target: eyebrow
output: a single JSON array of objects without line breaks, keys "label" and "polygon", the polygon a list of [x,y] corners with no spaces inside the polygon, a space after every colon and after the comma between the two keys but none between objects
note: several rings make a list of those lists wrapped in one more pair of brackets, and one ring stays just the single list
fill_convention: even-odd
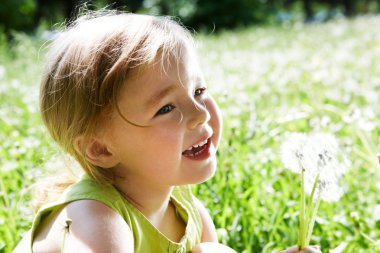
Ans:
[{"label": "eyebrow", "polygon": [[151,108],[155,106],[166,96],[173,91],[176,87],[175,85],[170,85],[155,93],[149,98],[145,104],[147,108]]}]

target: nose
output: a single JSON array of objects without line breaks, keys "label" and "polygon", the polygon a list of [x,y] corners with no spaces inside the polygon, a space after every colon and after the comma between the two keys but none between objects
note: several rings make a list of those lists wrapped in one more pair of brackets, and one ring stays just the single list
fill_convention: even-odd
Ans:
[{"label": "nose", "polygon": [[200,126],[203,125],[210,120],[210,114],[205,104],[200,102],[195,101],[193,100],[189,106],[189,116],[187,122],[187,127],[190,131],[191,130],[195,129]]}]

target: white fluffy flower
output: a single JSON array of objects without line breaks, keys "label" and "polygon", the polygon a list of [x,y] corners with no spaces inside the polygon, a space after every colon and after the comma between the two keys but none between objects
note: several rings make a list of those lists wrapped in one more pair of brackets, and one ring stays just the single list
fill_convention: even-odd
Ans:
[{"label": "white fluffy flower", "polygon": [[329,134],[319,133],[312,134],[308,136],[300,133],[292,133],[284,143],[281,150],[282,161],[285,167],[290,170],[297,173],[301,173],[301,170],[304,169],[305,185],[305,191],[310,194],[317,175],[319,175],[319,179],[315,196],[329,202],[336,201],[342,196],[343,192],[339,185],[339,178],[346,172],[346,168],[335,158],[338,156],[338,144],[334,136]]},{"label": "white fluffy flower", "polygon": [[283,144],[281,150],[281,158],[283,163],[285,167],[293,172],[298,173],[300,173],[302,168],[301,159],[302,154],[303,156],[303,148],[306,142],[307,138],[308,137],[304,134],[300,133],[293,133]]}]

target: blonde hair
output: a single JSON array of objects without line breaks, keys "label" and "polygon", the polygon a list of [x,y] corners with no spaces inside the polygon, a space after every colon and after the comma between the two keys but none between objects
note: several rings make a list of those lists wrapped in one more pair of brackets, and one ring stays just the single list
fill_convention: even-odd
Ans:
[{"label": "blonde hair", "polygon": [[40,107],[43,121],[53,138],[63,149],[77,160],[85,172],[100,182],[113,182],[113,176],[106,170],[92,164],[86,159],[84,149],[76,149],[74,143],[77,137],[82,136],[86,143],[99,123],[100,115],[104,112],[115,109],[120,112],[117,107],[117,95],[120,89],[127,81],[132,71],[141,66],[152,63],[159,54],[163,59],[170,55],[180,58],[180,47],[184,44],[192,43],[191,34],[178,23],[167,17],[160,17],[121,13],[103,13],[91,13],[81,17],[71,25],[56,38],[51,46],[42,82],[40,96]]}]

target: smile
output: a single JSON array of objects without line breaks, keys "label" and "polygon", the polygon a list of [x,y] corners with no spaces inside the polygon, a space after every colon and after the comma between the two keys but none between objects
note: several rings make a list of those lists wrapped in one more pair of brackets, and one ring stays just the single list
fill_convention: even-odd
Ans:
[{"label": "smile", "polygon": [[199,142],[183,152],[182,153],[184,156],[189,158],[193,160],[202,160],[208,158],[210,155],[210,150],[211,140],[210,138]]}]

